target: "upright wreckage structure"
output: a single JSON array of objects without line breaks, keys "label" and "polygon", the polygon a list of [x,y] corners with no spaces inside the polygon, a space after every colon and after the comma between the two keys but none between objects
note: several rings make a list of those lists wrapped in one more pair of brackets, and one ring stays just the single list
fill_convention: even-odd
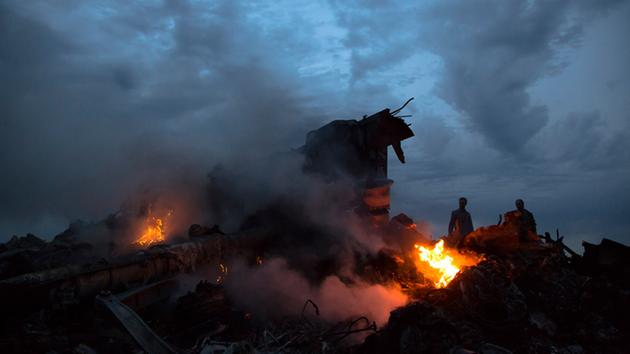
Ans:
[{"label": "upright wreckage structure", "polygon": [[405,156],[401,146],[402,141],[414,136],[413,132],[405,121],[401,117],[395,116],[414,98],[410,98],[402,107],[393,111],[385,109],[368,117],[364,116],[362,120],[336,120],[308,133],[306,143],[301,149],[305,156],[304,171],[320,174],[329,180],[348,177],[356,182],[357,191],[360,196],[359,209],[369,214],[375,225],[385,225],[389,220],[390,196],[390,187],[393,181],[388,178],[388,160],[387,148],[391,145],[400,163],[405,163]]}]

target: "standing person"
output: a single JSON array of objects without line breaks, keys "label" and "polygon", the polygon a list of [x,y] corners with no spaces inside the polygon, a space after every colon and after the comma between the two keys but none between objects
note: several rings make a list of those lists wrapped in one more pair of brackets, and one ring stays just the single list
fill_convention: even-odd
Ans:
[{"label": "standing person", "polygon": [[459,208],[452,211],[448,231],[448,235],[449,243],[455,246],[459,246],[464,238],[473,231],[473,226],[472,219],[470,214],[465,208],[467,204],[467,199],[462,196],[459,200]]},{"label": "standing person", "polygon": [[519,237],[521,241],[526,241],[532,239],[537,240],[537,237],[530,236],[530,233],[537,236],[537,231],[535,219],[531,212],[524,208],[524,202],[522,199],[518,199],[514,202],[517,209],[511,212],[516,216],[516,220],[519,230]]}]

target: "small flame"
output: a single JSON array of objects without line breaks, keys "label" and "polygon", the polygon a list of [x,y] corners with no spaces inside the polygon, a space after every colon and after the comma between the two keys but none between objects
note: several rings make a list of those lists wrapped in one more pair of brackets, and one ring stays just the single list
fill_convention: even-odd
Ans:
[{"label": "small flame", "polygon": [[455,264],[454,259],[444,248],[444,240],[441,240],[433,246],[432,250],[416,244],[415,247],[418,251],[419,260],[428,264],[434,271],[427,274],[429,278],[437,279],[434,283],[435,288],[444,288],[451,282],[460,271],[460,268]]},{"label": "small flame", "polygon": [[216,282],[217,284],[221,284],[225,278],[228,272],[228,267],[222,263],[219,263],[218,267],[219,273],[219,275],[217,275]]},{"label": "small flame", "polygon": [[143,231],[141,236],[134,242],[144,247],[148,246],[165,241],[166,237],[166,222],[172,214],[172,210],[169,210],[166,216],[162,218],[160,218],[152,214],[151,208],[149,208],[147,217],[145,221],[145,227]]}]

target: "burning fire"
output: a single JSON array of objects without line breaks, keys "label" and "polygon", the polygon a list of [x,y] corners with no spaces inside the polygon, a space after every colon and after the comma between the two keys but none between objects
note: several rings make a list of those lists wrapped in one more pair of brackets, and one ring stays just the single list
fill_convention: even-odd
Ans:
[{"label": "burning fire", "polygon": [[428,266],[422,266],[422,274],[433,281],[436,288],[444,288],[451,282],[460,271],[462,266],[469,265],[473,265],[479,262],[479,258],[463,255],[455,257],[444,245],[444,240],[441,240],[434,245],[432,249],[416,244],[415,247],[418,251],[418,256],[422,264]]},{"label": "burning fire", "polygon": [[145,222],[145,226],[140,237],[134,242],[144,247],[154,244],[162,242],[165,240],[166,227],[166,223],[168,219],[172,214],[172,210],[169,210],[166,216],[162,218],[154,216],[150,207]]},{"label": "burning fire", "polygon": [[219,263],[218,267],[219,273],[217,276],[216,281],[217,284],[221,284],[227,275],[228,271],[228,267],[222,263]]}]

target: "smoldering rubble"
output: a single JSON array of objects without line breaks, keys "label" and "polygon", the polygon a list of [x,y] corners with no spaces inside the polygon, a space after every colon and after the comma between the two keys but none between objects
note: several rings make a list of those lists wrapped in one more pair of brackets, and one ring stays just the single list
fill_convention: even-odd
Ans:
[{"label": "smoldering rubble", "polygon": [[[383,247],[379,252],[356,255],[351,268],[343,271],[305,273],[297,265],[291,268],[286,258],[270,256],[270,248],[264,246],[266,238],[260,230],[224,235],[215,230],[208,235],[191,235],[189,241],[170,245],[158,245],[123,258],[118,257],[85,263],[86,243],[74,240],[62,242],[62,237],[46,242],[33,235],[15,238],[3,245],[1,252],[3,332],[1,342],[4,352],[190,352],[211,353],[234,352],[459,353],[623,353],[627,348],[630,320],[626,305],[629,299],[630,248],[604,238],[600,245],[586,244],[584,256],[570,255],[561,240],[549,237],[531,245],[514,245],[508,250],[484,250],[484,261],[463,270],[445,289],[428,286],[425,278],[409,267],[408,257],[398,248]],[[112,309],[120,308],[140,316],[142,325],[130,324],[129,318]],[[165,343],[157,346],[141,342],[142,335]],[[64,255],[73,255],[65,263],[53,261]],[[392,220],[391,227],[401,227],[400,223]],[[321,268],[327,264],[323,262],[312,265]],[[14,275],[26,269],[31,272]],[[329,274],[318,280],[318,274]]]}]

